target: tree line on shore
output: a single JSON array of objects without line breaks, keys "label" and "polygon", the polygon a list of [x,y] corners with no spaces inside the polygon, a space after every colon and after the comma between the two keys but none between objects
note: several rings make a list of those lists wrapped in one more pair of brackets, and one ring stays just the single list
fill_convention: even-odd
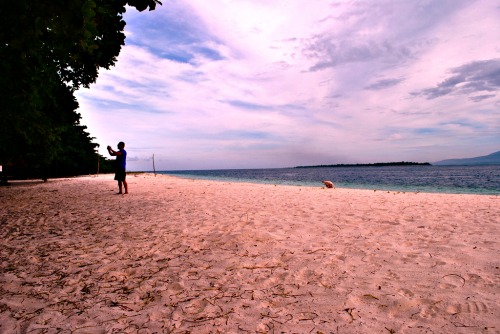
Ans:
[{"label": "tree line on shore", "polygon": [[1,1],[0,8],[3,17],[0,23],[0,98],[2,106],[0,112],[0,164],[6,172],[22,177],[54,177],[95,173],[99,167],[102,172],[112,171],[111,161],[96,153],[98,145],[85,126],[80,123],[81,118],[74,92],[81,87],[86,87],[95,82],[100,68],[108,69],[113,66],[125,41],[123,16],[127,5],[142,11],[146,9],[154,10],[159,0],[37,0]]},{"label": "tree line on shore", "polygon": [[400,162],[382,162],[378,163],[358,164],[336,164],[324,165],[302,166],[298,166],[294,168],[309,168],[332,167],[373,167],[396,166],[430,166],[431,164],[427,162],[423,163],[413,162],[407,162],[404,161]]}]

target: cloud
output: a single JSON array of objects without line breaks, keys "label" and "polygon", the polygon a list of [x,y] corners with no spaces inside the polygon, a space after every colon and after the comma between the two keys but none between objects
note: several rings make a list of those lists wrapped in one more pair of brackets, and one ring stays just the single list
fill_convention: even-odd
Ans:
[{"label": "cloud", "polygon": [[315,71],[336,67],[348,63],[369,63],[375,67],[399,66],[415,59],[424,50],[438,42],[436,38],[427,34],[462,7],[465,1],[447,1],[436,2],[401,2],[393,1],[359,2],[352,4],[337,4],[334,10],[340,13],[333,14],[325,21],[326,29],[309,39],[304,50],[305,54],[316,62],[309,69]]},{"label": "cloud", "polygon": [[[416,96],[423,96],[428,99],[432,99],[451,94],[456,95],[466,95],[481,92],[494,92],[500,90],[500,59],[489,59],[491,60],[474,61],[452,69],[448,72],[452,75],[440,83],[435,87],[425,89],[411,93]],[[478,102],[487,98],[493,97],[493,94],[470,97],[474,102]]]},{"label": "cloud", "polygon": [[225,101],[225,103],[238,108],[241,108],[249,110],[272,110],[273,108],[274,107],[262,105],[251,103],[243,101],[237,101],[233,100],[231,101]]},{"label": "cloud", "polygon": [[217,37],[209,33],[205,23],[191,11],[189,7],[185,7],[173,4],[168,4],[168,10],[158,10],[148,13],[148,18],[144,19],[144,14],[131,11],[127,18],[126,35],[127,33],[126,45],[141,47],[159,57],[176,62],[190,64],[196,64],[202,59],[206,59],[212,61],[222,60],[226,58],[223,52],[221,42]]},{"label": "cloud", "polygon": [[379,90],[389,88],[395,86],[405,80],[401,78],[396,78],[394,79],[382,79],[375,82],[365,87],[365,89],[370,90]]},{"label": "cloud", "polygon": [[328,39],[319,39],[307,49],[309,57],[321,59],[309,69],[312,71],[316,71],[331,67],[335,67],[347,63],[367,62],[378,61],[384,61],[392,63],[400,63],[411,56],[411,51],[407,47],[400,45],[395,45],[389,42],[384,42],[378,43],[371,41],[343,41],[335,42]]},{"label": "cloud", "polygon": [[483,95],[479,95],[470,97],[469,99],[474,102],[480,102],[484,100],[492,98],[496,96],[495,94],[487,94]]}]

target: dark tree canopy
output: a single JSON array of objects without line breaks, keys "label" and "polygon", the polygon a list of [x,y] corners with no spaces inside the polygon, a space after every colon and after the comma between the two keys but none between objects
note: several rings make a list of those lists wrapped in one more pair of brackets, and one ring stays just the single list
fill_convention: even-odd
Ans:
[{"label": "dark tree canopy", "polygon": [[[162,4],[157,0],[19,0],[14,1],[0,0],[0,104],[0,164],[6,166],[19,164],[46,169],[73,160],[75,174],[84,172],[85,161],[91,156],[97,161],[96,145],[80,122],[80,115],[77,111],[78,105],[73,93],[81,86],[87,87],[97,79],[99,69],[113,66],[125,41],[123,14],[128,4],[140,11],[147,9],[154,10],[157,4]],[[70,164],[66,164],[66,173],[70,173]]]}]

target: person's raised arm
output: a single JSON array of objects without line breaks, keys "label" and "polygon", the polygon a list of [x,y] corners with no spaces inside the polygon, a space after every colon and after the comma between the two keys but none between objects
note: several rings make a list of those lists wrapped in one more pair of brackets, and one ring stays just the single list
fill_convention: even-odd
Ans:
[{"label": "person's raised arm", "polygon": [[123,154],[119,151],[116,151],[111,148],[112,147],[108,145],[107,148],[108,151],[111,156],[118,156]]}]

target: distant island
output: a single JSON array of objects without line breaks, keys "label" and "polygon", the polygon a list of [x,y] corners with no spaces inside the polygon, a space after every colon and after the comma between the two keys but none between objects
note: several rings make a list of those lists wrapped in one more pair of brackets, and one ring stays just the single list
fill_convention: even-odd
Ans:
[{"label": "distant island", "polygon": [[302,166],[297,166],[293,168],[312,168],[335,167],[374,167],[397,166],[431,166],[431,164],[427,162],[423,163],[411,162],[407,162],[404,161],[400,162],[384,162],[380,163],[358,164],[340,164],[324,165]]},{"label": "distant island", "polygon": [[451,159],[434,162],[433,165],[448,166],[454,166],[463,165],[461,166],[474,165],[476,166],[481,165],[500,165],[500,151],[498,151],[489,155],[471,158],[455,159]]}]

